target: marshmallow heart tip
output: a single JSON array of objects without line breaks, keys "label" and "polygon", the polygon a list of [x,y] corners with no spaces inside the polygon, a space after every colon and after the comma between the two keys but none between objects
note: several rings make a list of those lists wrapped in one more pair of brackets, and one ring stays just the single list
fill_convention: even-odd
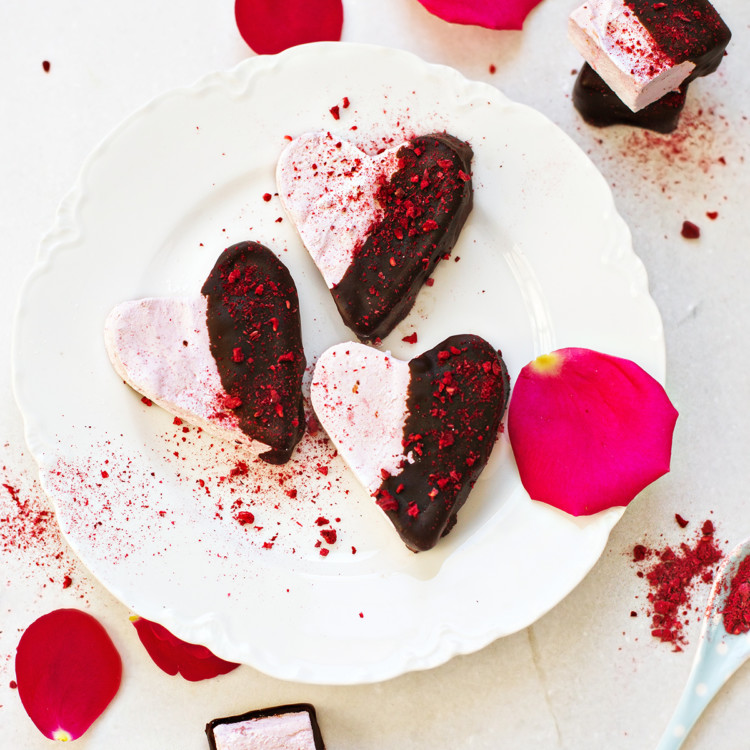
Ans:
[{"label": "marshmallow heart tip", "polygon": [[457,514],[484,468],[494,447],[510,392],[509,377],[500,353],[482,338],[467,333],[451,337],[407,363],[366,345],[350,343],[336,345],[323,353],[316,364],[310,392],[316,415],[350,468],[385,513],[408,548],[415,552],[429,550],[455,526]]}]

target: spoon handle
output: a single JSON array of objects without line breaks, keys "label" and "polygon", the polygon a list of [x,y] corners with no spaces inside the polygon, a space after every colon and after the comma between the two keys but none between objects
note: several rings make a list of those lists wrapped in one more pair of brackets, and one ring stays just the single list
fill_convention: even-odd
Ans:
[{"label": "spoon handle", "polygon": [[722,684],[702,681],[697,669],[691,670],[691,672],[680,699],[659,743],[656,750],[679,750],[698,718],[717,692]]},{"label": "spoon handle", "polygon": [[679,750],[702,712],[729,678],[747,658],[747,650],[727,649],[725,643],[712,643],[703,640],[700,645],[683,692],[656,750]]}]

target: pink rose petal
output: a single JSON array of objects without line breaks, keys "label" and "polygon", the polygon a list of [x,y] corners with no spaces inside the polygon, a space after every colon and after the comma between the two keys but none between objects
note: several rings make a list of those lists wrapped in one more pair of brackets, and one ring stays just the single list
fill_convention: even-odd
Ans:
[{"label": "pink rose petal", "polygon": [[567,348],[539,357],[522,369],[515,384],[508,411],[508,432],[522,482],[532,499],[545,502],[576,516],[595,513],[613,506],[625,506],[647,485],[669,471],[673,430],[678,415],[661,385],[634,362],[581,348]]},{"label": "pink rose petal", "polygon": [[342,0],[235,0],[235,16],[238,29],[245,42],[258,54],[274,54],[296,45],[322,41],[340,41],[343,23],[343,9]]},{"label": "pink rose petal", "polygon": [[48,738],[63,741],[75,740],[83,734],[105,709],[117,692],[121,681],[122,667],[120,656],[103,626],[91,615],[77,609],[58,609],[39,618],[26,629],[18,644],[15,663],[17,688],[24,708],[41,733]]},{"label": "pink rose petal", "polygon": [[459,24],[476,25],[497,30],[520,30],[527,15],[542,0],[419,0],[428,11],[446,21]]},{"label": "pink rose petal", "polygon": [[184,679],[191,681],[198,681],[215,677],[230,672],[240,665],[220,659],[204,646],[188,643],[176,637],[164,627],[154,622],[136,616],[131,618],[140,639],[149,655],[158,667],[171,676],[179,672]]}]

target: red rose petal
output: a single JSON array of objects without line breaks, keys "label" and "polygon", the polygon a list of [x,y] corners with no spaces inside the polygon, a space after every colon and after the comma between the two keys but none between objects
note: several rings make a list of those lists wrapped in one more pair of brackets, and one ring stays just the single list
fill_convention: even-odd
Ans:
[{"label": "red rose petal", "polygon": [[541,0],[419,0],[424,7],[431,13],[449,22],[468,25],[476,25],[496,30],[505,29],[520,30],[527,15]]},{"label": "red rose petal", "polygon": [[229,672],[237,668],[239,664],[226,661],[214,655],[210,650],[203,646],[186,642],[176,637],[160,624],[135,616],[131,620],[145,649],[157,666],[169,675],[175,675],[179,672],[183,678],[189,681],[198,681],[215,677]]},{"label": "red rose petal", "polygon": [[585,349],[570,348],[543,355],[522,369],[514,386],[508,413],[508,433],[523,484],[532,499],[548,503],[576,516],[595,513],[610,507],[627,505],[643,488],[669,470],[673,429],[678,415],[661,385],[634,362]]},{"label": "red rose petal", "polygon": [[105,629],[93,616],[77,609],[58,609],[39,618],[26,629],[18,644],[15,663],[17,685],[21,701],[30,718],[45,737],[61,741],[74,740],[82,735],[105,709],[118,691],[122,674],[121,658]]},{"label": "red rose petal", "polygon": [[274,54],[299,44],[323,41],[340,41],[343,23],[343,9],[342,0],[235,0],[235,16],[238,29],[245,42],[258,54]]}]

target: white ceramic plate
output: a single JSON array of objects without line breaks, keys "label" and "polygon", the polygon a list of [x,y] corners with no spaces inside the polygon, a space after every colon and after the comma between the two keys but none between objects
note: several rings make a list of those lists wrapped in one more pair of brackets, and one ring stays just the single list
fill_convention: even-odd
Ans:
[{"label": "white ceramic plate", "polygon": [[[368,683],[441,663],[532,623],[571,591],[598,559],[622,508],[578,520],[529,499],[522,489],[506,438],[501,439],[451,534],[428,553],[409,554],[372,500],[356,485],[323,434],[305,436],[292,463],[277,468],[251,461],[246,471],[237,448],[178,426],[158,407],[148,407],[113,373],[103,346],[102,323],[113,304],[142,296],[196,294],[221,249],[234,242],[253,238],[273,248],[289,266],[300,293],[305,348],[310,363],[329,345],[350,338],[319,275],[275,197],[274,168],[286,137],[325,128],[372,150],[416,132],[448,130],[474,146],[475,207],[450,261],[441,264],[410,315],[383,345],[406,359],[461,331],[478,333],[503,350],[512,377],[536,355],[566,345],[586,346],[633,359],[661,380],[665,373],[661,319],[648,293],[646,276],[603,178],[573,143],[541,114],[505,99],[496,89],[398,51],[359,45],[321,44],[247,61],[231,71],[207,76],[192,87],[163,95],[123,123],[88,159],[74,188],[63,203],[20,300],[14,342],[15,388],[26,422],[28,441],[68,542],[97,577],[134,612],[162,623],[178,636],[280,678],[315,683]],[[336,543],[322,541],[320,530],[334,528]],[[401,341],[412,330],[419,334],[416,347]],[[253,513],[253,524],[237,521],[241,511]],[[329,110],[339,104],[340,120]]]}]

